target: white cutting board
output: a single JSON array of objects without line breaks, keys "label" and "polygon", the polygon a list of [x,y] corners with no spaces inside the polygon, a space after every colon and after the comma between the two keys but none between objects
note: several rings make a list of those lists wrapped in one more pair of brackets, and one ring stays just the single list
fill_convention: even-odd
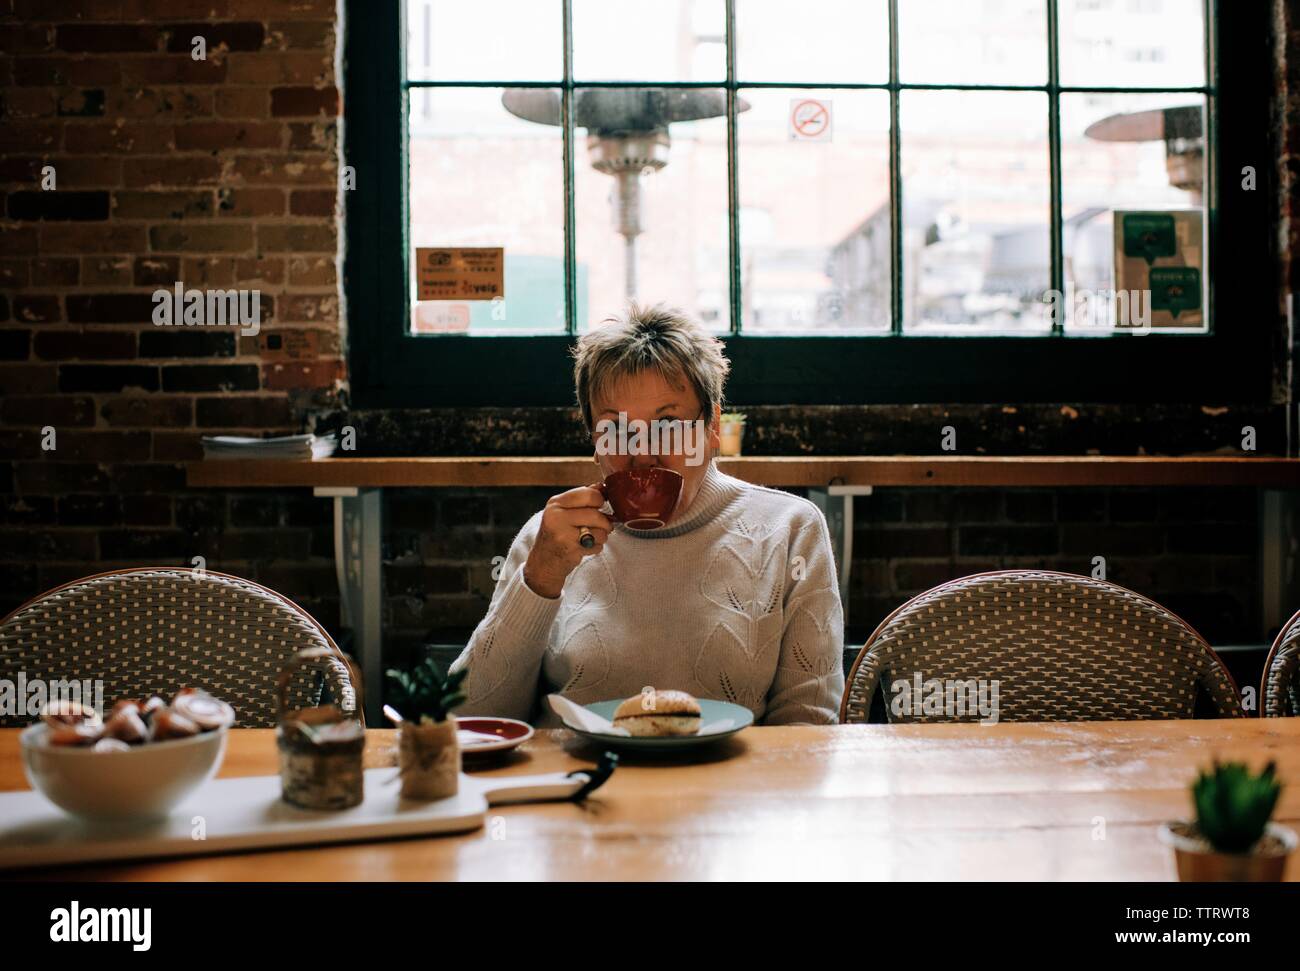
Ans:
[{"label": "white cutting board", "polygon": [[[563,773],[481,779],[461,773],[458,795],[425,803],[400,799],[395,767],[365,770],[365,799],[357,806],[343,810],[305,810],[282,801],[280,776],[213,779],[195,791],[164,820],[144,822],[91,822],[68,815],[35,791],[0,793],[0,869],[153,857],[165,857],[471,831],[484,824],[488,805],[569,798],[589,780],[586,774],[571,777]],[[205,838],[194,837],[201,817]]]}]

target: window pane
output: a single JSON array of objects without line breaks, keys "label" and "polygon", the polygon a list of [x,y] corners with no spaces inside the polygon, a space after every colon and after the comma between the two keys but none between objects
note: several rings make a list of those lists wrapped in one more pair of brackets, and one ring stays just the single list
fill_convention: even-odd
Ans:
[{"label": "window pane", "polygon": [[646,87],[602,87],[575,90],[575,199],[577,260],[590,285],[590,310],[579,307],[578,323],[580,331],[621,309],[630,296],[644,302],[666,302],[693,314],[714,331],[729,331],[729,298],[725,92],[721,89],[682,89]]},{"label": "window pane", "polygon": [[1026,85],[1047,83],[1046,0],[903,0],[899,4],[899,71],[902,82],[937,84],[1005,84]]},{"label": "window pane", "polygon": [[905,331],[914,334],[1034,334],[1051,330],[1044,294],[1050,287],[1048,112],[1047,96],[1038,93],[903,91],[900,106],[903,221]]},{"label": "window pane", "polygon": [[823,335],[833,333],[889,332],[891,316],[891,265],[889,179],[889,109],[887,92],[871,90],[745,89],[741,94],[750,107],[738,116],[740,217],[743,307],[743,333]]},{"label": "window pane", "polygon": [[[501,88],[441,88],[410,91],[409,191],[410,195],[411,333],[467,332],[473,334],[562,334],[565,330],[563,236],[564,216],[561,128],[525,121],[505,109]],[[416,276],[416,249],[423,247],[504,247],[504,300],[419,300]],[[553,89],[509,89],[549,97],[558,105],[559,93]]]},{"label": "window pane", "polygon": [[[1116,288],[1113,212],[1117,210],[1194,210],[1202,213],[1199,238],[1177,256],[1187,264],[1197,266],[1204,280],[1204,99],[1198,95],[1121,95],[1089,93],[1061,95],[1063,237],[1066,281],[1076,288],[1066,301],[1066,332],[1095,335],[1113,325],[1117,303],[1113,298],[1099,299]],[[1205,314],[1186,316],[1177,316],[1194,321],[1193,329],[1204,329]],[[1127,280],[1123,290],[1134,289]]]},{"label": "window pane", "polygon": [[563,58],[562,7],[557,0],[406,0],[407,77],[412,80],[468,81],[512,80],[558,81],[562,78]]},{"label": "window pane", "polygon": [[735,0],[737,80],[748,82],[883,83],[888,82],[889,32],[887,0],[802,0],[798,4],[782,0]]},{"label": "window pane", "polygon": [[1060,83],[1067,85],[1116,87],[1137,86],[1177,87],[1203,85],[1205,76],[1205,44],[1202,0],[1059,0]]},{"label": "window pane", "polygon": [[725,9],[723,0],[656,0],[652,4],[639,0],[573,0],[573,77],[580,81],[724,81],[726,74],[725,33]]}]

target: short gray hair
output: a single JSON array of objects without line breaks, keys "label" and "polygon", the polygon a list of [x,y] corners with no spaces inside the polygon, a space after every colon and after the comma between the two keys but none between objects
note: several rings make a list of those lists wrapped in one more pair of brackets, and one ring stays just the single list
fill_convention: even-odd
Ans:
[{"label": "short gray hair", "polygon": [[609,316],[579,339],[573,351],[575,362],[574,374],[577,402],[588,431],[594,429],[591,398],[602,394],[617,380],[647,371],[655,371],[671,383],[685,383],[692,387],[704,408],[704,421],[711,421],[715,404],[722,403],[725,381],[730,369],[722,341],[707,332],[703,326],[682,311],[660,304],[644,307],[633,301],[622,314]]}]

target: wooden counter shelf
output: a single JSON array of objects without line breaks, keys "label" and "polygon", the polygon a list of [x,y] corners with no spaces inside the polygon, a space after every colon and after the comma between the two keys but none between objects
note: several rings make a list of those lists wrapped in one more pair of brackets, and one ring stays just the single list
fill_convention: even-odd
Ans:
[{"label": "wooden counter shelf", "polygon": [[[847,619],[848,593],[854,550],[854,497],[869,496],[875,487],[1003,488],[1140,487],[1238,487],[1262,489],[1259,518],[1265,610],[1284,619],[1294,607],[1285,596],[1286,551],[1282,543],[1286,491],[1300,489],[1300,459],[1214,455],[1172,457],[1152,456],[752,456],[718,459],[722,472],[769,487],[805,488],[827,519]],[[191,462],[186,469],[190,487],[232,489],[311,488],[317,496],[331,498],[335,506],[335,554],[340,580],[343,615],[355,634],[355,650],[362,667],[368,718],[380,724],[380,688],[382,684],[383,496],[387,489],[429,487],[489,488],[534,486],[560,490],[593,482],[600,477],[592,457],[477,457],[349,458],[291,461],[257,459]]]},{"label": "wooden counter shelf", "polygon": [[[875,486],[1009,487],[1138,486],[1238,486],[1284,488],[1300,486],[1300,459],[1232,456],[920,456],[799,456],[720,458],[719,468],[740,479],[776,487]],[[593,460],[587,457],[430,457],[426,458],[334,458],[311,461],[250,460],[193,462],[187,466],[187,482],[192,487],[256,488],[262,487],[379,488],[472,486],[575,486],[598,478]]]}]

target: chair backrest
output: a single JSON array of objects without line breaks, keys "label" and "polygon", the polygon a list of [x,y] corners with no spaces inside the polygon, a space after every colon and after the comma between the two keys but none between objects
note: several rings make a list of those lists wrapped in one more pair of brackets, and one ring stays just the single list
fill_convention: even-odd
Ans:
[{"label": "chair backrest", "polygon": [[1265,661],[1260,690],[1260,712],[1263,717],[1280,717],[1300,715],[1300,612],[1296,612],[1280,630]]},{"label": "chair backrest", "polygon": [[[0,621],[0,677],[15,683],[21,674],[28,685],[35,679],[50,681],[103,681],[103,700],[108,707],[117,700],[157,694],[169,697],[184,686],[204,689],[233,706],[240,727],[270,727],[277,721],[276,677],[298,650],[320,646],[343,658],[333,640],[309,614],[284,597],[251,581],[221,573],[180,568],[154,567],[108,572],[71,582],[33,599]],[[338,664],[344,709],[358,708],[356,687],[348,676],[346,663]],[[319,686],[297,686],[290,702],[296,707],[314,704],[319,698]],[[25,725],[34,719],[26,711],[0,717],[0,726]]]},{"label": "chair backrest", "polygon": [[1218,717],[1244,717],[1235,684],[1217,655],[1191,627],[1159,604],[1115,584],[1076,575],[1048,571],[1010,570],[978,574],[950,581],[914,597],[883,621],[865,645],[851,669],[840,711],[840,722],[867,722],[874,693],[880,689],[890,722],[981,720],[976,700],[992,702],[995,690],[997,721],[1137,720],[1193,717],[1199,696]]}]

